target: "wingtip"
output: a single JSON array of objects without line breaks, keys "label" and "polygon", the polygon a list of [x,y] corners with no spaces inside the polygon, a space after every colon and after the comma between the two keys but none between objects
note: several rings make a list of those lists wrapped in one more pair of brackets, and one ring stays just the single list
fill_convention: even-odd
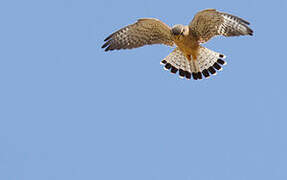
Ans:
[{"label": "wingtip", "polygon": [[102,48],[106,48],[109,44],[110,46],[110,41],[106,42],[104,42],[106,43],[102,45]]},{"label": "wingtip", "polygon": [[111,35],[110,35],[106,38],[103,40],[105,41],[109,40],[113,35],[112,33]]},{"label": "wingtip", "polygon": [[251,36],[253,36],[254,31],[251,29],[249,29],[248,34]]},{"label": "wingtip", "polygon": [[247,25],[251,25],[249,24],[251,23],[245,20],[242,21]]},{"label": "wingtip", "polygon": [[113,48],[112,50],[110,46],[109,46],[104,50],[105,52],[109,51],[113,50]]}]

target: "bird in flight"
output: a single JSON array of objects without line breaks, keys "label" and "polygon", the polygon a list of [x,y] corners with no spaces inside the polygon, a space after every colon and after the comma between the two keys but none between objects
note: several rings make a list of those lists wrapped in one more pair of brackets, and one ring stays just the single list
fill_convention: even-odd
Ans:
[{"label": "bird in flight", "polygon": [[224,55],[201,46],[202,43],[205,43],[215,36],[222,35],[228,37],[232,36],[253,35],[253,31],[248,26],[250,23],[236,16],[213,9],[208,9],[198,12],[188,26],[178,24],[173,26],[172,28],[156,18],[146,18],[140,19],[135,23],[127,26],[113,33],[105,39],[105,43],[102,47],[106,51],[137,48],[145,45],[160,44],[164,44],[170,46],[176,45],[176,48],[167,56],[161,62],[165,70],[170,70],[171,73],[175,74],[179,71],[179,77],[189,79],[193,78],[195,80],[206,78],[216,74],[216,71],[222,70],[222,65],[226,64]]}]

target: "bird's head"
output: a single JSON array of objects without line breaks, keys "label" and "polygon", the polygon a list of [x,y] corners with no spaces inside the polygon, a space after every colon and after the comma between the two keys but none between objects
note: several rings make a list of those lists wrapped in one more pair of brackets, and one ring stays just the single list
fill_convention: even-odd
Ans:
[{"label": "bird's head", "polygon": [[185,26],[181,25],[182,24],[178,24],[173,26],[171,32],[172,30],[172,34],[175,36],[182,35],[184,34]]},{"label": "bird's head", "polygon": [[171,33],[173,37],[173,40],[177,40],[176,41],[181,39],[183,36],[187,36],[189,32],[189,30],[188,26],[186,26],[178,24],[179,25],[174,25],[171,30]]}]

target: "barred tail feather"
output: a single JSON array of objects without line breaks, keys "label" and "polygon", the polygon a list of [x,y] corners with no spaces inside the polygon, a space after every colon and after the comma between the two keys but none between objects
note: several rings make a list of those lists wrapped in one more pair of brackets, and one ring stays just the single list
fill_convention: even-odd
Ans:
[{"label": "barred tail feather", "polygon": [[197,59],[198,60],[193,61],[193,58],[190,62],[181,51],[177,48],[174,49],[166,58],[161,61],[161,64],[164,65],[164,69],[166,70],[170,70],[171,73],[175,74],[179,71],[179,77],[182,78],[191,79],[191,77],[196,80],[201,79],[204,77],[206,78],[210,77],[210,74],[215,75],[216,75],[216,70],[218,71],[223,70],[221,66],[226,64],[226,63],[223,59],[226,57],[222,54],[215,52],[204,47],[200,47],[199,52]]},{"label": "barred tail feather", "polygon": [[161,64],[164,65],[164,69],[166,70],[170,70],[171,73],[175,74],[178,72],[179,72],[179,76],[180,78],[184,78],[191,79],[191,73],[192,73],[190,64],[182,52],[177,48],[175,48],[166,58],[161,61]]},{"label": "barred tail feather", "polygon": [[215,52],[207,48],[200,46],[199,53],[197,60],[199,67],[200,71],[206,78],[210,77],[210,74],[215,75],[216,75],[216,71],[221,71],[222,69],[221,65],[226,65],[226,63],[223,59],[227,58],[223,54]]}]

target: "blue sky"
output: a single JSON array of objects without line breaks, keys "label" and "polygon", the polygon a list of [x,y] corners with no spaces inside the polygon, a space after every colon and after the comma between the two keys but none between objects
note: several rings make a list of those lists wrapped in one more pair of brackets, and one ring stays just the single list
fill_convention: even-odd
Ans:
[{"label": "blue sky", "polygon": [[[80,179],[109,180],[252,180],[287,179],[287,138],[286,94],[287,90],[286,77],[286,17],[287,3],[283,0],[266,1],[244,0],[238,2],[225,0],[181,1],[131,1],[56,0],[44,1],[26,0],[0,1],[0,85],[0,179],[7,180],[76,180]],[[106,53],[100,48],[106,36],[118,29],[133,22],[142,17],[156,17],[171,26],[175,24],[188,24],[196,12],[208,8],[215,8],[241,17],[251,22],[251,26],[254,31],[254,37],[216,38],[207,43],[206,47],[226,55],[228,64],[217,76],[201,81],[185,81],[163,70],[159,62],[173,50],[169,47],[157,45],[133,50],[117,51]]]}]

